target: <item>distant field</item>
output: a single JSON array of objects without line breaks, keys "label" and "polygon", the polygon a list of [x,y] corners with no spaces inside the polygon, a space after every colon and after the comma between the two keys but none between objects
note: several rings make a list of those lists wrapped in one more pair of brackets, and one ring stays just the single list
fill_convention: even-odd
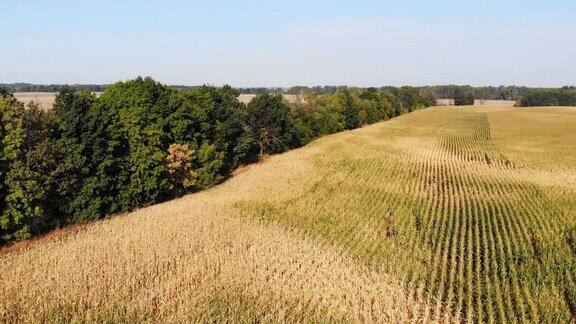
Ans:
[{"label": "distant field", "polygon": [[[26,103],[33,101],[39,104],[41,108],[48,109],[53,106],[56,93],[28,92],[24,92],[20,93],[14,93],[15,97],[20,101]],[[496,100],[475,100],[475,105],[490,106],[514,106],[515,101]],[[238,98],[240,102],[247,104],[257,95],[253,94],[241,94]],[[291,103],[295,103],[302,100],[301,96],[295,95],[283,94],[284,99]],[[449,106],[454,105],[453,99],[437,99],[437,105],[442,106]]]},{"label": "distant field", "polygon": [[24,103],[28,104],[29,102],[33,102],[38,103],[40,107],[44,109],[51,109],[54,103],[56,93],[48,92],[21,92],[19,93],[14,93],[15,98]]},{"label": "distant field", "polygon": [[[283,98],[287,101],[291,103],[296,103],[303,99],[298,95],[283,94]],[[247,104],[257,95],[253,94],[240,94],[239,98],[238,96],[239,101],[244,103]]]},{"label": "distant field", "polygon": [[[49,109],[53,106],[55,99],[56,93],[46,92],[47,93],[39,92],[23,92],[19,93],[15,93],[14,95],[18,100],[27,104],[32,101],[38,103],[42,109]],[[240,101],[246,104],[250,102],[256,95],[250,94],[242,94],[238,97],[239,101]],[[296,95],[282,95],[288,102],[293,103],[300,101],[300,96]]]},{"label": "distant field", "polygon": [[516,103],[516,101],[504,100],[490,100],[476,99],[474,103],[474,105],[488,106],[514,106]]},{"label": "distant field", "polygon": [[357,130],[324,137],[305,147],[276,156],[252,166],[216,188],[75,229],[0,256],[0,322],[96,322],[321,321],[405,322],[410,321],[524,322],[566,323],[576,321],[576,108],[438,107],[418,111]]},{"label": "distant field", "polygon": [[[491,100],[477,99],[473,102],[475,106],[514,106],[516,103],[516,101],[502,100]],[[454,99],[437,99],[436,101],[436,105],[441,106],[453,106],[454,104]]]}]

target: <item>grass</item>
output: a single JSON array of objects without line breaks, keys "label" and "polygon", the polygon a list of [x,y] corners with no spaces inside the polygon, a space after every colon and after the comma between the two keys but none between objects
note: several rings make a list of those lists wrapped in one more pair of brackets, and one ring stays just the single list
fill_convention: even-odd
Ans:
[{"label": "grass", "polygon": [[0,321],[16,322],[71,321],[354,321],[406,322],[410,321],[567,322],[576,320],[576,109],[483,107],[479,108],[430,108],[358,130],[325,137],[304,148],[273,157],[213,189],[86,226],[67,235],[50,238],[0,256]]}]

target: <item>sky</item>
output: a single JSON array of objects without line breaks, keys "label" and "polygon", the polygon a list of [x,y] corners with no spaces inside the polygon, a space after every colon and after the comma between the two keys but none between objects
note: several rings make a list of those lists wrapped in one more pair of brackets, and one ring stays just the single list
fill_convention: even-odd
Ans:
[{"label": "sky", "polygon": [[482,0],[468,1],[464,0],[328,1],[301,0],[283,1],[207,1],[164,1],[0,0],[0,83],[25,82],[34,83],[103,84],[147,75],[167,84],[191,85],[204,84],[220,85],[227,84],[238,87],[262,86],[327,85],[381,86],[456,84],[489,85],[562,86],[576,84],[576,0]]}]

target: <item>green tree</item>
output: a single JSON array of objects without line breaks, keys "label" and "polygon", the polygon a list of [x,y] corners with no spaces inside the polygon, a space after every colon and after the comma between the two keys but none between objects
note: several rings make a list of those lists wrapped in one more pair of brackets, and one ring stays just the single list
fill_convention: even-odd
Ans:
[{"label": "green tree", "polygon": [[318,120],[318,111],[319,107],[315,104],[310,102],[304,102],[300,103],[293,104],[291,110],[294,123],[295,130],[301,144],[304,145],[310,143],[314,138],[318,137],[320,132]]},{"label": "green tree", "polygon": [[30,169],[26,162],[25,140],[26,136],[24,106],[13,98],[5,97],[0,97],[0,210],[0,241],[4,240],[21,239],[27,238],[40,231],[45,220],[45,212],[42,203],[45,197],[45,193],[41,185],[41,175]]},{"label": "green tree", "polygon": [[275,154],[296,147],[300,145],[291,115],[289,105],[285,103],[281,95],[273,94],[262,94],[257,96],[249,103],[247,108],[248,114],[248,120],[251,127],[259,140],[260,148],[260,154]]},{"label": "green tree", "polygon": [[376,88],[368,88],[360,93],[357,100],[360,107],[361,124],[371,124],[388,118],[387,111],[389,108],[387,104],[386,97],[381,94]]},{"label": "green tree", "polygon": [[526,107],[533,106],[576,106],[576,89],[568,87],[561,89],[531,89],[526,92],[525,95],[518,100],[517,106],[522,106]]},{"label": "green tree", "polygon": [[361,123],[360,122],[359,108],[353,97],[353,96],[349,90],[343,90],[336,93],[336,97],[339,104],[342,106],[346,129],[354,129],[359,127]]},{"label": "green tree", "polygon": [[7,88],[3,87],[0,86],[0,97],[5,97],[5,98],[11,95],[10,91]]},{"label": "green tree", "polygon": [[314,104],[316,108],[311,110],[314,112],[314,128],[317,136],[321,136],[335,133],[346,129],[346,121],[340,105],[335,95],[330,95],[328,96],[318,97],[313,104]]},{"label": "green tree", "polygon": [[98,99],[88,91],[76,91],[68,87],[62,87],[56,98],[53,111],[56,125],[56,131],[51,142],[41,146],[37,150],[38,160],[45,163],[37,163],[43,167],[43,173],[49,176],[45,185],[49,193],[49,205],[55,214],[60,215],[55,218],[57,224],[71,223],[77,220],[96,218],[104,212],[96,212],[90,205],[100,200],[96,193],[86,195],[85,187],[87,179],[93,174],[89,173],[97,167],[96,161],[93,157],[95,148],[95,139],[99,139],[98,135],[94,134],[94,124],[92,120],[92,110]]},{"label": "green tree", "polygon": [[430,100],[422,96],[418,90],[418,89],[411,87],[402,87],[399,89],[395,89],[394,92],[397,102],[397,108],[395,116],[396,116],[419,109],[427,107],[434,105]]},{"label": "green tree", "polygon": [[471,91],[467,90],[464,90],[460,88],[456,90],[454,97],[454,103],[456,106],[473,105],[474,103],[474,96]]},{"label": "green tree", "polygon": [[187,106],[192,107],[198,120],[198,126],[196,132],[200,135],[194,141],[196,148],[205,145],[214,145],[215,151],[222,153],[223,159],[221,167],[217,172],[220,176],[224,176],[237,166],[257,160],[259,147],[253,131],[248,123],[246,107],[236,99],[240,93],[229,86],[219,88],[204,86],[194,89],[186,94]]},{"label": "green tree", "polygon": [[219,172],[222,168],[224,164],[224,153],[217,150],[215,146],[207,143],[205,143],[198,149],[197,166],[197,178],[196,185],[201,189],[205,189],[213,186],[224,180],[224,176]]},{"label": "green tree", "polygon": [[[168,175],[164,163],[165,153],[168,147],[168,136],[163,130],[166,117],[173,112],[174,106],[171,100],[173,90],[156,82],[150,78],[139,78],[126,82],[120,82],[108,87],[106,92],[99,98],[96,112],[100,115],[102,126],[106,128],[102,131],[106,139],[104,155],[96,159],[99,163],[96,176],[104,186],[106,213],[110,213],[130,210],[135,207],[160,201],[166,197],[168,182]],[[106,181],[107,176],[112,181]]]}]

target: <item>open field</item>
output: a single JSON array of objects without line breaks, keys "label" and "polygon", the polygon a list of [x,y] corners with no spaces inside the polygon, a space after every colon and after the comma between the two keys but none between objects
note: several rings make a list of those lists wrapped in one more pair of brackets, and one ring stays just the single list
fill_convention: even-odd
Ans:
[{"label": "open field", "polygon": [[55,99],[56,93],[50,92],[20,92],[18,93],[14,93],[14,97],[20,101],[27,104],[31,102],[35,102],[43,109],[49,109],[53,106]]},{"label": "open field", "polygon": [[576,321],[576,108],[440,107],[422,110],[354,131],[327,136],[303,148],[273,157],[250,167],[219,187],[82,227],[70,233],[44,239],[25,248],[0,255],[0,322],[89,321],[150,321],[173,322],[198,321],[328,321],[333,320],[399,322],[410,321],[567,322]]},{"label": "open field", "polygon": [[[297,103],[303,100],[303,98],[298,95],[284,94],[282,95],[285,100],[290,103]],[[257,95],[254,94],[240,94],[238,98],[239,101],[244,103],[247,104]]]},{"label": "open field", "polygon": [[511,100],[489,100],[479,99],[475,99],[474,104],[474,105],[487,106],[507,106],[511,107],[515,105],[517,101]]},{"label": "open field", "polygon": [[[517,101],[505,100],[493,100],[475,99],[474,101],[474,105],[477,106],[506,106],[511,107],[515,105]],[[437,99],[436,101],[436,105],[441,106],[454,106],[454,99]]]}]

